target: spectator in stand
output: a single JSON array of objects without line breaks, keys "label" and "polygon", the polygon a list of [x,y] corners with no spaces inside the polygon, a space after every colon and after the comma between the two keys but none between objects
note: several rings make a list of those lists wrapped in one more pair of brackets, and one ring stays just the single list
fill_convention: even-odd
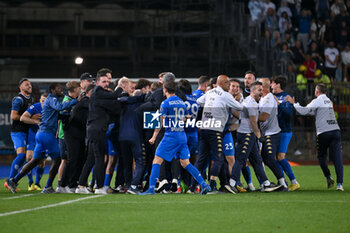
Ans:
[{"label": "spectator in stand", "polygon": [[334,41],[336,37],[336,33],[335,28],[334,28],[330,19],[326,19],[325,22],[326,26],[326,30],[324,34],[324,43],[325,45],[325,41]]},{"label": "spectator in stand", "polygon": [[279,19],[279,28],[282,40],[284,40],[284,34],[289,31],[292,27],[291,21],[286,12],[282,12],[282,16]]},{"label": "spectator in stand", "polygon": [[264,35],[263,42],[262,40],[263,46],[266,49],[271,49],[271,42],[272,38],[271,37],[271,33],[267,30],[265,30]]},{"label": "spectator in stand", "polygon": [[289,48],[286,42],[283,42],[281,46],[281,50],[279,54],[278,55],[278,60],[285,63],[288,66],[291,62],[292,64],[293,55],[292,51]]},{"label": "spectator in stand", "polygon": [[339,53],[338,49],[334,47],[334,41],[330,41],[329,43],[329,47],[325,49],[324,53],[325,59],[325,68],[326,74],[332,79],[330,80],[334,80],[335,76],[336,68],[337,70],[337,65],[339,58]]},{"label": "spectator in stand", "polygon": [[323,66],[323,59],[320,53],[320,51],[318,47],[318,45],[314,40],[310,45],[310,51],[309,51],[311,54],[312,59],[316,62],[316,66],[319,67]]},{"label": "spectator in stand", "polygon": [[316,40],[322,44],[323,44],[324,40],[324,37],[326,29],[326,25],[324,23],[322,18],[318,18],[317,22],[314,21],[311,25],[310,32],[311,30],[311,37],[316,39]]},{"label": "spectator in stand", "polygon": [[274,49],[279,47],[281,43],[281,41],[280,34],[278,30],[275,30],[273,33],[273,35],[271,41],[271,47]]},{"label": "spectator in stand", "polygon": [[311,11],[309,10],[304,10],[306,9],[302,10],[301,15],[298,16],[299,22],[299,32],[297,38],[299,40],[302,42],[302,45],[305,52],[307,52],[308,48],[308,44],[310,28],[311,20]]},{"label": "spectator in stand", "polygon": [[318,19],[323,18],[328,18],[329,16],[329,0],[316,0],[316,5],[315,9],[317,13],[317,17]]},{"label": "spectator in stand", "polygon": [[319,69],[318,68],[315,72],[315,76],[314,83],[316,85],[320,83],[324,83],[327,87],[328,88],[329,88],[331,87],[331,83],[330,79],[327,74],[322,74],[322,71]]},{"label": "spectator in stand", "polygon": [[306,55],[306,59],[304,63],[302,64],[305,65],[307,67],[306,76],[310,85],[310,83],[312,84],[315,76],[315,72],[317,67],[316,66],[316,62],[313,60],[310,52],[309,51]]},{"label": "spectator in stand", "polygon": [[290,9],[287,4],[287,0],[282,0],[281,5],[278,10],[277,12],[277,16],[280,17],[281,17],[283,12],[286,12],[289,19],[291,19],[292,15],[292,13]]},{"label": "spectator in stand", "polygon": [[344,77],[343,81],[350,81],[349,78],[348,73],[349,75],[350,61],[350,44],[348,43],[345,47],[344,51],[341,52],[341,56],[343,65],[343,77]]},{"label": "spectator in stand", "polygon": [[293,62],[297,65],[299,65],[303,63],[305,59],[305,55],[302,46],[301,48],[301,44],[300,40],[298,40],[295,42],[295,46],[291,49],[293,53],[294,57]]},{"label": "spectator in stand", "polygon": [[250,12],[252,23],[254,25],[260,21],[264,13],[264,3],[260,0],[250,0],[248,4],[248,8]]},{"label": "spectator in stand", "polygon": [[341,10],[339,9],[344,8],[346,11],[346,7],[343,0],[336,0],[331,7],[331,18],[333,18],[339,14],[340,14],[340,12]]},{"label": "spectator in stand", "polygon": [[275,12],[276,8],[275,4],[269,0],[265,0],[264,7],[264,15],[267,16],[268,14],[268,10],[271,9]]},{"label": "spectator in stand", "polygon": [[295,46],[295,41],[293,37],[292,38],[291,33],[287,32],[284,34],[284,42],[286,42],[289,48],[291,48]]},{"label": "spectator in stand", "polygon": [[278,20],[276,16],[275,11],[271,8],[270,7],[267,11],[267,13],[264,24],[266,30],[270,31],[271,34],[274,30],[278,30]]},{"label": "spectator in stand", "polygon": [[349,41],[349,29],[347,25],[346,21],[342,21],[338,30],[337,35],[337,40],[338,48],[344,49],[346,45]]}]

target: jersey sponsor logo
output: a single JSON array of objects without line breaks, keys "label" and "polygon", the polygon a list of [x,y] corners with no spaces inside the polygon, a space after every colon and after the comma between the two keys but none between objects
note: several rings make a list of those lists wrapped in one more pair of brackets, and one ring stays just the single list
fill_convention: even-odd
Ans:
[{"label": "jersey sponsor logo", "polygon": [[143,128],[146,129],[157,129],[161,127],[161,122],[160,117],[161,115],[157,109],[156,113],[155,111],[149,112],[144,112],[143,117]]}]

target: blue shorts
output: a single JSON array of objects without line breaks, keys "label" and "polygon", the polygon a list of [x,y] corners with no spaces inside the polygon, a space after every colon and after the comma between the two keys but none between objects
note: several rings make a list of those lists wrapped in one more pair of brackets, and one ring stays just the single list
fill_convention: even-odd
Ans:
[{"label": "blue shorts", "polygon": [[34,151],[34,156],[32,156],[36,159],[42,159],[46,158],[45,154],[48,154],[52,159],[61,157],[60,156],[60,151],[56,137],[53,134],[41,132],[37,132],[36,137],[36,145]]},{"label": "blue shorts", "polygon": [[280,142],[278,150],[279,153],[287,153],[289,143],[292,137],[292,132],[282,132],[281,135]]},{"label": "blue shorts", "polygon": [[16,150],[21,147],[25,147],[26,149],[27,145],[27,140],[28,134],[24,132],[11,132],[11,138],[13,142],[15,150]]},{"label": "blue shorts", "polygon": [[36,131],[34,131],[30,128],[28,132],[28,137],[27,150],[34,151],[35,145],[36,145],[35,141]]},{"label": "blue shorts", "polygon": [[227,133],[224,137],[224,155],[227,156],[234,156],[235,154],[235,150],[234,145],[233,138],[231,133]]},{"label": "blue shorts", "polygon": [[198,136],[198,132],[196,131],[192,132],[186,132],[187,140],[188,149],[189,149],[191,155],[198,155],[199,147]]},{"label": "blue shorts", "polygon": [[107,147],[106,150],[107,151],[109,156],[117,156],[117,151],[114,146],[111,140],[107,138],[106,143],[107,141],[106,146]]},{"label": "blue shorts", "polygon": [[175,138],[170,136],[165,135],[157,148],[155,155],[164,159],[165,160],[169,162],[173,160],[173,158],[177,159],[179,158],[182,160],[189,159],[190,157],[190,153],[187,144],[187,140],[182,140],[176,137]]}]

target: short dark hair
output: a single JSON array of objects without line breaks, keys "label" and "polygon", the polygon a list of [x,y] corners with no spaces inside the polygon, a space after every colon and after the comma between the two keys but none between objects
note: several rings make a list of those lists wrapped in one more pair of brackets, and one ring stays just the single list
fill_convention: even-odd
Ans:
[{"label": "short dark hair", "polygon": [[253,74],[256,79],[256,75],[255,72],[254,72],[250,70],[249,70],[245,72],[245,75],[249,74]]},{"label": "short dark hair", "polygon": [[167,82],[163,84],[163,87],[169,92],[167,93],[174,94],[176,90],[176,83],[173,81],[170,80],[168,81]]},{"label": "short dark hair", "polygon": [[283,91],[284,89],[285,88],[287,83],[287,79],[283,76],[282,75],[278,75],[278,76],[272,78],[271,82],[273,82],[277,84],[280,84],[280,87]]},{"label": "short dark hair", "polygon": [[217,83],[217,77],[214,77],[210,79],[210,84],[212,88],[213,86],[213,85]]},{"label": "short dark hair", "polygon": [[210,81],[210,78],[207,76],[203,75],[199,77],[198,81],[198,85],[201,85],[205,84],[205,83]]},{"label": "short dark hair", "polygon": [[183,93],[187,95],[191,95],[192,91],[192,89],[191,85],[189,81],[185,79],[181,79],[178,83],[177,85]]},{"label": "short dark hair", "polygon": [[42,92],[40,96],[48,97],[48,92],[44,91],[46,92]]},{"label": "short dark hair", "polygon": [[324,83],[320,83],[316,85],[316,89],[323,94],[325,94],[327,91],[327,87]]},{"label": "short dark hair", "polygon": [[87,93],[91,90],[95,88],[95,85],[93,84],[89,84],[86,89],[85,93]]},{"label": "short dark hair", "polygon": [[231,77],[230,82],[235,82],[239,84],[240,86],[241,84],[241,83],[238,79],[232,78]]},{"label": "short dark hair", "polygon": [[102,69],[98,70],[96,77],[97,80],[99,77],[105,76],[108,74],[106,73],[111,73],[112,75],[112,70],[111,70],[107,68],[100,68]]},{"label": "short dark hair", "polygon": [[62,85],[58,83],[53,83],[49,85],[49,91],[51,94],[53,89],[54,91],[58,85],[59,86]]},{"label": "short dark hair", "polygon": [[257,85],[261,85],[262,87],[262,83],[258,81],[254,82],[253,82],[250,87],[250,90],[253,90],[251,89],[255,90],[255,88]]},{"label": "short dark hair", "polygon": [[148,86],[152,86],[150,85],[153,83],[148,80],[144,78],[140,78],[137,82],[135,88],[136,89],[140,89],[144,88]]},{"label": "short dark hair", "polygon": [[23,78],[19,81],[18,86],[21,86],[22,83],[26,81],[30,81],[26,78]]}]

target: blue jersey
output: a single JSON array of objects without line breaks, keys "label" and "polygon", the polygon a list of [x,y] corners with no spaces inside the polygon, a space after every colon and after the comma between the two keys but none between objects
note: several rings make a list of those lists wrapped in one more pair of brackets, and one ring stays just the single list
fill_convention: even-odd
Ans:
[{"label": "blue jersey", "polygon": [[[30,115],[31,116],[38,114],[42,115],[41,114],[42,108],[41,103],[36,103],[32,105],[26,110]],[[39,128],[39,126],[35,124],[32,124],[30,128],[33,132],[37,132],[37,131]]]},{"label": "blue jersey", "polygon": [[[199,106],[196,101],[197,101],[197,98],[193,95],[186,95],[186,99],[187,99],[185,102],[188,114],[192,117],[188,120],[192,120],[197,118],[197,114],[199,109]],[[194,125],[188,125],[190,126],[185,128],[186,133],[191,132],[196,132],[197,130],[197,128],[194,123]]]},{"label": "blue jersey", "polygon": [[200,97],[205,94],[202,90],[197,89],[197,90],[192,93],[193,96],[198,99]]},{"label": "blue jersey", "polygon": [[283,91],[283,92],[276,94],[276,96],[280,104],[279,103],[278,110],[278,117],[279,127],[280,127],[282,132],[292,132],[292,129],[291,124],[292,126],[291,119],[293,114],[294,108],[292,104],[285,100],[285,97],[289,95],[287,93]]},{"label": "blue jersey", "polygon": [[178,97],[179,96],[173,95],[175,96],[171,96],[162,102],[160,109],[160,112],[164,118],[163,126],[165,129],[165,136],[174,136],[179,138],[180,139],[184,138],[187,142],[186,137],[186,135],[184,130],[185,122],[185,116],[188,114],[187,111],[186,105],[183,100]]},{"label": "blue jersey", "polygon": [[39,128],[39,132],[54,134],[56,134],[57,128],[58,115],[59,113],[58,112],[69,108],[79,102],[75,99],[69,102],[61,103],[55,95],[49,94],[49,95],[45,100],[43,104],[42,111],[42,116],[41,123]]}]

